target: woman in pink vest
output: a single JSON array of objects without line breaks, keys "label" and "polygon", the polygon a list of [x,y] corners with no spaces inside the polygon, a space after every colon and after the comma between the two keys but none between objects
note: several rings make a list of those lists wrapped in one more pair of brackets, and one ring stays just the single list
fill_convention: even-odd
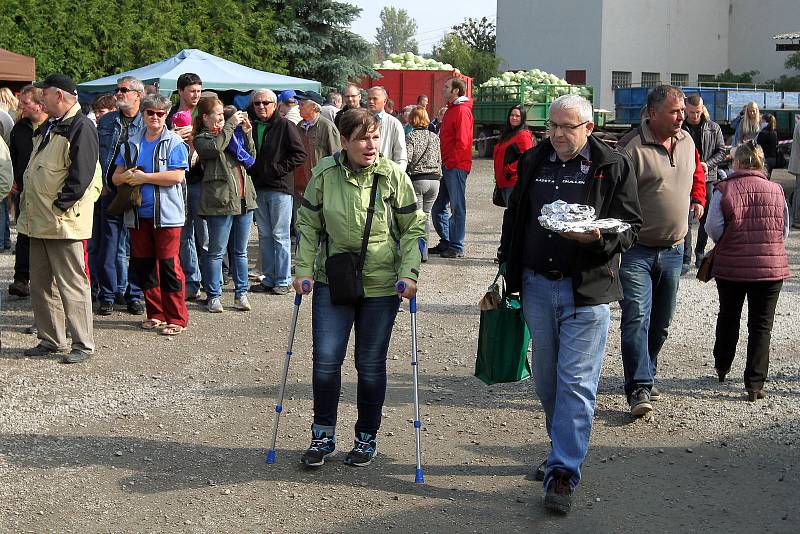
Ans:
[{"label": "woman in pink vest", "polygon": [[789,212],[781,186],[768,180],[765,171],[763,150],[752,140],[736,146],[733,155],[733,173],[716,185],[705,227],[716,246],[712,272],[716,280],[720,302],[714,350],[715,367],[720,382],[724,381],[732,365],[738,340],[741,314],[745,296],[748,302],[748,328],[747,359],[744,374],[744,382],[749,402],[766,397],[763,388],[768,372],[770,341],[774,315],[783,280],[789,277],[788,258],[784,243],[789,231]]}]

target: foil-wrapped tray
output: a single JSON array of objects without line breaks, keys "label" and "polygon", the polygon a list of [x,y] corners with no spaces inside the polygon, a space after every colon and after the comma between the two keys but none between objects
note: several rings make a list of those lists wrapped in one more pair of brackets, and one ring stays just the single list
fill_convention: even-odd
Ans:
[{"label": "foil-wrapped tray", "polygon": [[555,232],[567,232],[590,233],[596,228],[605,233],[620,233],[630,229],[630,225],[620,220],[612,218],[596,219],[594,207],[577,204],[568,204],[560,199],[552,203],[544,205],[541,210],[541,216],[537,217],[542,227]]}]

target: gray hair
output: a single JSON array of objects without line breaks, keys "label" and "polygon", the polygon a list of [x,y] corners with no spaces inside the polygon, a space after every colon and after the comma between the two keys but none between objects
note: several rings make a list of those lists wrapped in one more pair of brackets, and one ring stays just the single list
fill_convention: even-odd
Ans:
[{"label": "gray hair", "polygon": [[557,98],[550,104],[550,113],[552,116],[553,112],[572,109],[578,109],[579,120],[583,122],[593,122],[593,111],[592,104],[585,98],[576,94],[567,94]]},{"label": "gray hair", "polygon": [[277,102],[277,97],[275,93],[271,90],[266,88],[261,88],[253,90],[250,96],[250,105],[255,100],[257,96],[262,95],[266,95],[272,102]]},{"label": "gray hair", "polygon": [[316,112],[320,112],[321,110],[321,106],[316,101],[309,99],[302,99],[300,103],[301,107],[304,102],[306,103],[310,103],[314,108]]},{"label": "gray hair", "polygon": [[683,101],[685,97],[684,93],[680,88],[669,85],[661,85],[652,89],[647,96],[646,108],[648,112],[652,110],[656,110],[667,100],[671,98],[675,98]]},{"label": "gray hair", "polygon": [[159,94],[148,94],[143,99],[141,103],[141,110],[153,109],[165,111],[169,111],[172,106],[170,99]]},{"label": "gray hair", "polygon": [[133,76],[124,76],[116,80],[117,84],[124,83],[128,83],[131,90],[138,92],[140,96],[144,95],[145,91],[144,85],[142,81],[137,78]]},{"label": "gray hair", "polygon": [[386,99],[388,99],[388,93],[384,87],[382,86],[372,86],[374,87],[370,87],[367,91],[368,93],[372,91],[381,91]]}]

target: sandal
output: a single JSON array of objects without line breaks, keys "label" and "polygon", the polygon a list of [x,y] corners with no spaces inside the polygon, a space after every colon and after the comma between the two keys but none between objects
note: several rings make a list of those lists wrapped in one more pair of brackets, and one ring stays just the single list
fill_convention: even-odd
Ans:
[{"label": "sandal", "polygon": [[187,328],[179,325],[170,324],[166,324],[161,331],[161,335],[174,336],[178,335],[183,332]]},{"label": "sandal", "polygon": [[141,328],[145,330],[152,330],[160,328],[166,325],[166,322],[158,319],[147,319],[140,324]]}]

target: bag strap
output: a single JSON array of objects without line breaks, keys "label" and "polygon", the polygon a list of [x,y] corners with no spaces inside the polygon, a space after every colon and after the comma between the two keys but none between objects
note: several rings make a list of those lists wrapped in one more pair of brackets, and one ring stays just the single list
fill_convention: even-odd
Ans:
[{"label": "bag strap", "polygon": [[362,240],[362,244],[357,267],[357,271],[362,271],[364,265],[371,227],[375,209],[378,182],[379,178],[379,174],[375,173],[373,176],[373,182],[371,188],[369,206],[367,212],[367,216],[364,233]]}]

